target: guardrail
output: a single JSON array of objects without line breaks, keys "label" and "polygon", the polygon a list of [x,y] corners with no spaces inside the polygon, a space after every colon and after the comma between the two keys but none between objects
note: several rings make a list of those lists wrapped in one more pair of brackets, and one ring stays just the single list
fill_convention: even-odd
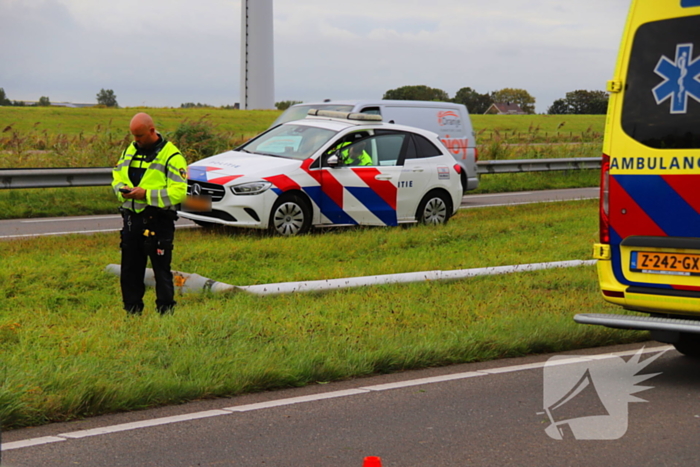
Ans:
[{"label": "guardrail", "polygon": [[590,157],[588,158],[571,158],[549,159],[530,159],[508,160],[481,161],[477,162],[477,173],[481,175],[486,174],[496,174],[526,172],[554,171],[592,169],[601,169],[602,157]]},{"label": "guardrail", "polygon": [[[101,168],[47,168],[25,169],[0,169],[0,189],[43,188],[54,188],[88,186],[109,186],[112,181],[112,167]],[[486,174],[495,174],[527,172],[592,169],[601,169],[601,158],[597,157],[590,158],[534,159],[484,161],[477,162],[477,173],[481,175]]]},{"label": "guardrail", "polygon": [[104,168],[48,168],[26,169],[0,169],[0,189],[33,188],[53,188],[87,186],[107,186],[111,184],[112,180],[112,167]]}]

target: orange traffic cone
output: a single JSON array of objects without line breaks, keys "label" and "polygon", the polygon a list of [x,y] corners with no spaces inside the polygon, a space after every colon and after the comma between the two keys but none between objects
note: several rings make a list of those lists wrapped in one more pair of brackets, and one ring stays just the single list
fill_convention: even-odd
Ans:
[{"label": "orange traffic cone", "polygon": [[379,457],[373,456],[369,456],[364,458],[364,460],[363,467],[381,467],[381,458]]}]

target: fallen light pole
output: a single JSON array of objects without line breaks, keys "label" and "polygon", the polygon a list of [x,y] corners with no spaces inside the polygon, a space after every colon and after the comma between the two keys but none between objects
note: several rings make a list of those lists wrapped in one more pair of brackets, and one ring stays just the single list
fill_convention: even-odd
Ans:
[{"label": "fallen light pole", "polygon": [[[439,270],[419,272],[345,278],[322,280],[277,283],[246,286],[238,286],[227,284],[209,279],[196,274],[173,271],[175,288],[182,293],[198,293],[210,291],[216,293],[236,292],[240,291],[258,295],[272,295],[302,292],[318,292],[355,287],[401,283],[456,280],[479,276],[506,274],[518,272],[526,272],[545,269],[587,266],[595,264],[595,260],[574,260],[545,263],[535,263],[516,265],[444,271]],[[148,286],[155,286],[155,281],[152,269],[147,269],[145,274],[144,283]],[[120,266],[115,264],[109,264],[105,270],[116,275],[120,275]]]},{"label": "fallen light pole", "polygon": [[[184,293],[200,293],[210,291],[215,293],[230,292],[235,291],[236,286],[223,283],[206,278],[198,274],[194,274],[172,271],[174,278],[174,285],[177,292]],[[144,278],[144,284],[151,287],[155,287],[155,277],[152,269],[147,268]],[[110,264],[106,267],[106,271],[119,276],[121,271],[120,265],[114,264]]]}]

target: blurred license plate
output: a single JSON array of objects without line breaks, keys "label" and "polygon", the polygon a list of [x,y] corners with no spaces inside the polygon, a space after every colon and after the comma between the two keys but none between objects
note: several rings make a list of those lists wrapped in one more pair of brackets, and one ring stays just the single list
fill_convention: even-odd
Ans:
[{"label": "blurred license plate", "polygon": [[630,270],[633,272],[693,276],[700,275],[700,255],[682,254],[654,252],[640,252],[634,251],[631,253]]},{"label": "blurred license plate", "polygon": [[211,201],[211,197],[207,196],[187,196],[187,197],[183,205],[183,210],[190,212],[207,212],[211,211],[212,202]]}]

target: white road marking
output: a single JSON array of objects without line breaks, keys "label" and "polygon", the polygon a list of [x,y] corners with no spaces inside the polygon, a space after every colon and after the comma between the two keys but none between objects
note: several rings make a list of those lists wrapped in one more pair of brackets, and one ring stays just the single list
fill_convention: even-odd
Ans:
[{"label": "white road marking", "polygon": [[[546,365],[564,365],[615,357],[632,356],[640,351],[636,349],[627,351],[586,356],[575,356],[557,361],[542,362],[508,366],[397,382],[322,393],[230,407],[226,408],[152,419],[60,434],[11,442],[2,445],[2,450],[6,451],[66,441],[72,439],[78,439],[182,422],[252,411],[336,398],[353,396],[372,392],[406,388],[414,386],[478,377],[542,368]],[[667,345],[642,349],[643,354],[670,350],[674,346]]]},{"label": "white road marking", "polygon": [[[0,239],[28,238],[48,236],[65,235],[79,234],[96,233],[117,232],[121,230],[121,227],[117,228],[106,229],[96,230],[79,230],[73,231],[55,232],[28,234],[8,235],[0,236]],[[195,224],[190,225],[180,225],[176,224],[175,227],[178,228],[192,228],[197,227]]]},{"label": "white road marking", "polygon": [[[45,223],[56,222],[75,221],[73,220],[81,221],[88,220],[84,217],[67,217],[63,218],[39,219],[23,220],[19,222],[24,223]],[[89,220],[117,219],[121,218],[121,216],[113,215],[111,216],[99,216],[89,217]]]},{"label": "white road marking", "polygon": [[58,232],[42,233],[32,234],[10,235],[0,236],[0,239],[11,238],[26,238],[47,236],[64,235],[78,234],[89,233],[93,233],[112,232],[121,230],[120,228],[118,229],[90,230],[76,231]]}]

